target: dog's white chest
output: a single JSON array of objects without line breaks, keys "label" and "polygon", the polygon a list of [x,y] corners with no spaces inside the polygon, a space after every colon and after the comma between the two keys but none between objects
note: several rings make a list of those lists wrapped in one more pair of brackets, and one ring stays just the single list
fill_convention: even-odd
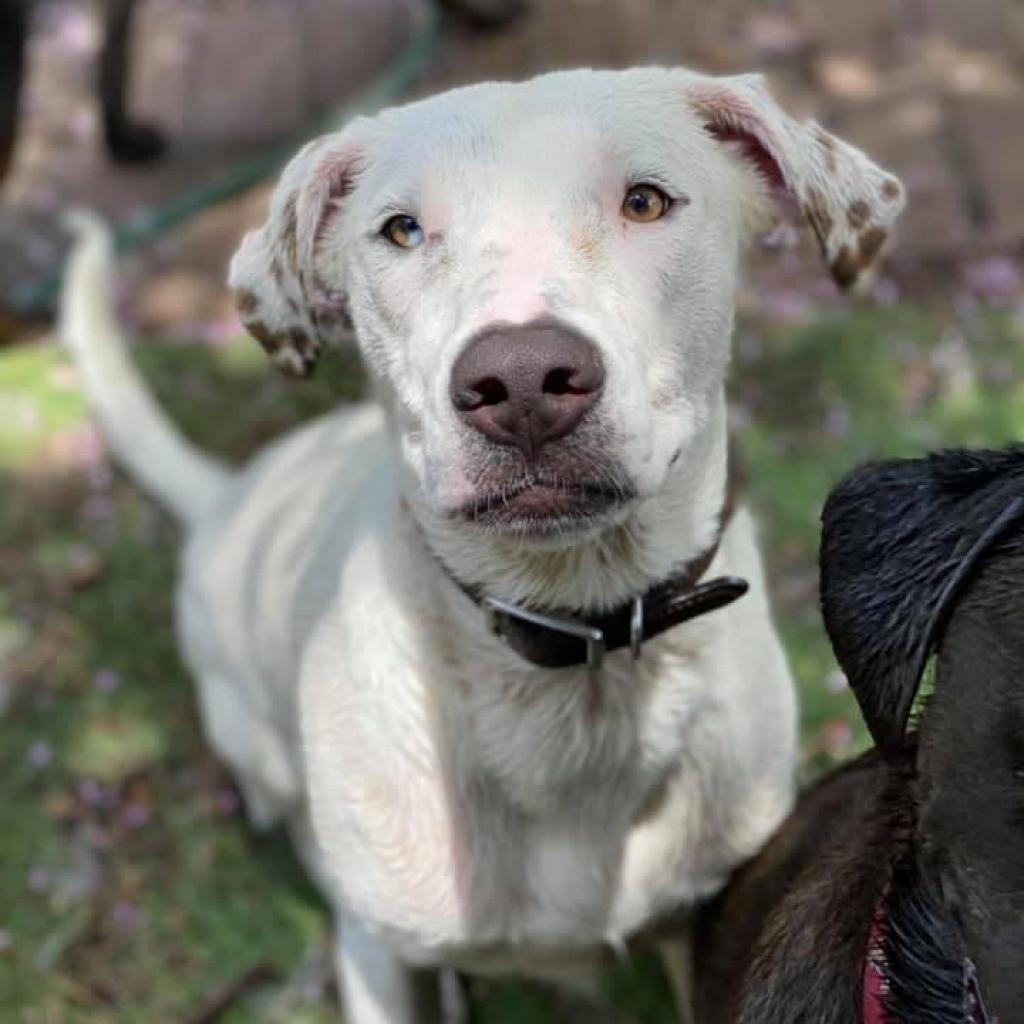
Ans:
[{"label": "dog's white chest", "polygon": [[[349,773],[344,809],[334,815],[319,804],[320,836],[331,874],[340,885],[343,899],[365,922],[381,930],[406,955],[415,960],[453,959],[467,967],[505,966],[512,949],[530,947],[536,956],[551,950],[617,944],[642,925],[652,914],[693,898],[695,885],[687,865],[672,864],[674,839],[666,831],[662,836],[621,821],[584,821],[585,806],[576,819],[529,821],[508,805],[473,806],[455,803],[445,782],[419,777],[392,764],[387,779],[374,770],[358,778]],[[334,821],[324,830],[324,817]]]},{"label": "dog's white chest", "polygon": [[[374,692],[315,669],[302,698],[317,714],[304,716],[315,824],[328,872],[345,903],[413,960],[453,960],[473,970],[525,968],[520,955],[529,947],[531,959],[549,952],[618,944],[652,918],[713,889],[721,880],[722,850],[712,841],[705,870],[694,849],[700,840],[702,788],[678,763],[679,745],[694,707],[677,695],[695,691],[682,680],[658,688],[639,720],[632,700],[581,716],[570,687],[580,682],[561,680],[558,698],[510,701],[495,688],[492,700],[462,700],[457,720],[443,720],[407,663],[393,666],[387,691]],[[701,777],[714,770],[712,750]],[[370,620],[347,628],[372,630]],[[621,679],[609,682],[610,691],[627,683]]]}]

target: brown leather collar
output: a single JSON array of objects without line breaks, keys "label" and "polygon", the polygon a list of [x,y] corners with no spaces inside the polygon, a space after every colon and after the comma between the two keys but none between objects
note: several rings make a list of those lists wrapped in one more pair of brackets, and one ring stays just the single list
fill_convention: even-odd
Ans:
[{"label": "brown leather collar", "polygon": [[600,668],[605,653],[627,647],[631,648],[634,658],[638,657],[643,643],[680,624],[730,604],[745,594],[750,586],[745,579],[727,575],[701,583],[717,552],[723,532],[731,518],[735,505],[734,488],[728,486],[714,540],[708,548],[663,580],[605,613],[598,615],[583,615],[579,611],[536,609],[482,594],[478,588],[468,586],[452,576],[454,581],[467,596],[483,609],[489,629],[524,659],[539,667],[556,668],[586,665],[593,670]]}]

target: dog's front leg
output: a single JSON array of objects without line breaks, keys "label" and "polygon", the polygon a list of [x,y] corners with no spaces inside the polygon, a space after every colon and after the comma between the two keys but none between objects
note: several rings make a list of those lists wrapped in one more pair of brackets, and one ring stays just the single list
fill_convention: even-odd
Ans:
[{"label": "dog's front leg", "polygon": [[402,962],[381,939],[369,933],[356,918],[349,914],[340,914],[337,926],[336,972],[346,1024],[440,1024],[444,1020],[437,971],[414,969]]}]

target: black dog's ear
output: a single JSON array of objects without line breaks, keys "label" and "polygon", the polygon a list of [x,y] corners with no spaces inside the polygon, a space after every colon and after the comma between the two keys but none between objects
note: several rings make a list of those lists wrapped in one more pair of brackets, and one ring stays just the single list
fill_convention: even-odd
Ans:
[{"label": "black dog's ear", "polygon": [[847,676],[875,742],[884,749],[900,744],[927,659],[937,643],[945,620],[984,553],[1024,511],[1024,445],[1001,451],[947,451],[925,459],[876,463],[854,471],[833,491],[824,508],[821,553],[821,594],[825,624],[838,659]]}]

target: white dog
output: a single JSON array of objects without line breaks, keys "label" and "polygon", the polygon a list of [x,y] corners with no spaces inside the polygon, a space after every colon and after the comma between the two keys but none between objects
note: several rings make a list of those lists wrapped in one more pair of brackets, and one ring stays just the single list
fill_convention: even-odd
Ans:
[{"label": "white dog", "polygon": [[750,518],[728,508],[725,394],[739,251],[784,194],[806,214],[837,281],[850,286],[871,266],[903,202],[903,188],[862,154],[814,125],[787,118],[754,77],[712,78],[678,70],[552,73],[522,84],[479,84],[381,113],[306,146],[283,173],[265,226],[245,237],[230,274],[243,321],[285,371],[308,373],[322,345],[356,334],[379,404],[340,411],[287,436],[235,473],[196,453],[156,410],[127,361],[111,311],[109,243],[88,219],[70,271],[64,327],[114,451],[134,476],[177,514],[187,533],[178,604],[181,644],[197,679],[208,740],[235,773],[257,824],[283,819],[338,914],[338,971],[349,1024],[417,1020],[412,967],[439,965],[585,982],[605,951],[715,890],[770,834],[792,803],[795,732],[794,690],[770,620]]}]

